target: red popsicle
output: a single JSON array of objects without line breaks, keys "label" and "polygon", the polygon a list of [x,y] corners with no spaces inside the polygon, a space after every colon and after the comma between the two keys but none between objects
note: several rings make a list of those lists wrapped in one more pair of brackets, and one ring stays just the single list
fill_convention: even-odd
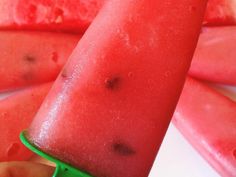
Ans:
[{"label": "red popsicle", "polygon": [[102,5],[104,0],[41,0],[0,0],[0,29],[28,29],[32,30],[55,31],[63,31],[80,33],[85,31],[89,25],[96,15],[98,11]]},{"label": "red popsicle", "polygon": [[183,86],[197,40],[204,12],[206,1],[192,0],[181,0],[177,3],[173,0],[125,0],[121,1],[111,0],[106,4],[80,41],[43,104],[28,131],[28,138],[42,150],[72,165],[97,177],[147,177],[171,118]]},{"label": "red popsicle", "polygon": [[24,90],[23,91],[19,91],[5,99],[0,101],[0,158],[0,162],[3,161],[27,160],[32,154],[28,149],[24,147],[21,143],[19,139],[19,134],[23,128],[24,129],[29,126],[31,122],[42,102],[52,84],[44,84],[44,85],[32,87]]},{"label": "red popsicle", "polygon": [[203,84],[193,79],[188,78],[184,88],[175,112],[173,117],[173,121],[175,125],[189,141],[200,153],[222,176],[227,177],[232,177],[236,176],[236,107],[236,103],[226,97]]},{"label": "red popsicle", "polygon": [[29,85],[52,81],[55,79],[79,40],[81,36],[75,35],[56,33],[29,32],[17,31],[18,32],[10,31],[0,31],[0,76],[0,91],[12,89]]},{"label": "red popsicle", "polygon": [[215,82],[229,84],[236,85],[236,70],[236,26],[234,27],[225,27],[203,28],[203,29],[201,34],[199,40],[190,69],[189,74],[194,77]]},{"label": "red popsicle", "polygon": [[236,25],[236,0],[209,0],[207,6],[206,14],[205,15],[204,22],[202,22],[206,25],[214,26],[221,25]]}]

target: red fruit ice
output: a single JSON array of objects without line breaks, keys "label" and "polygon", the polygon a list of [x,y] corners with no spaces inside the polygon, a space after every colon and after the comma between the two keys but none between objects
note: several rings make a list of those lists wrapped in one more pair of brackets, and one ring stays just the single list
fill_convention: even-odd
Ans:
[{"label": "red fruit ice", "polygon": [[173,118],[173,122],[180,131],[187,139],[200,153],[222,176],[227,177],[232,177],[236,176],[236,107],[236,103],[226,97],[203,84],[193,79],[188,78],[184,88],[175,112]]},{"label": "red fruit ice", "polygon": [[225,27],[203,28],[203,29],[201,34],[199,40],[190,69],[189,74],[194,77],[215,82],[229,84],[236,85],[236,70],[236,26],[234,27]]},{"label": "red fruit ice", "polygon": [[94,18],[105,0],[42,0],[0,0],[0,29],[27,29],[34,30],[55,31],[80,32],[84,32]]},{"label": "red fruit ice", "polygon": [[209,0],[208,3],[206,12],[204,20],[204,25],[216,26],[217,25],[236,25],[236,0]]},{"label": "red fruit ice", "polygon": [[79,40],[81,36],[77,35],[55,33],[29,32],[19,31],[0,31],[0,64],[0,91],[12,89],[29,85],[52,81],[55,79]]},{"label": "red fruit ice", "polygon": [[206,1],[192,0],[181,0],[177,2],[173,0],[124,0],[120,1],[110,0],[104,7],[84,35],[71,56],[68,63],[63,69],[51,91],[41,107],[28,131],[28,138],[42,150],[97,177],[147,177],[168,126],[183,86],[197,40],[202,22]]},{"label": "red fruit ice", "polygon": [[0,161],[7,161],[26,160],[33,154],[26,148],[21,143],[19,139],[19,134],[21,131],[29,126],[38,109],[51,86],[51,84],[44,84],[44,85],[32,87],[24,90],[23,91],[19,91],[12,95],[0,101],[0,157]]}]

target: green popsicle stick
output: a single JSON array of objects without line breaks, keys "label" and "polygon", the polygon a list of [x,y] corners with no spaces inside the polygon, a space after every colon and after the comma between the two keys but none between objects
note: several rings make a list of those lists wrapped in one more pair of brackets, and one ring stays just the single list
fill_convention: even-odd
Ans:
[{"label": "green popsicle stick", "polygon": [[93,177],[79,170],[80,169],[75,168],[68,164],[63,162],[58,159],[55,158],[50,155],[45,153],[39,149],[34,145],[29,142],[25,135],[26,133],[26,131],[22,131],[20,135],[20,138],[23,144],[32,151],[42,157],[56,164],[56,168],[52,177]]}]

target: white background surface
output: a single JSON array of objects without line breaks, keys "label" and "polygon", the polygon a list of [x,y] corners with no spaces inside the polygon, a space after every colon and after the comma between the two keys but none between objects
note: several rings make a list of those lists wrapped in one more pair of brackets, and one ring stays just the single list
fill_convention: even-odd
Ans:
[{"label": "white background surface", "polygon": [[[155,162],[151,171],[149,177],[220,177],[215,170],[211,168],[208,164],[188,142],[184,138],[175,127],[171,124],[168,130],[165,138]],[[217,86],[224,94],[229,96],[236,101],[236,87]],[[9,93],[5,94],[0,94],[0,99],[6,97]]]}]

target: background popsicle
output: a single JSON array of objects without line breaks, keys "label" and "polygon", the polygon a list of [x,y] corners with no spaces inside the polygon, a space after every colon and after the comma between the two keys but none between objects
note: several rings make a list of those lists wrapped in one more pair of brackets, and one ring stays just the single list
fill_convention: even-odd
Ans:
[{"label": "background popsicle", "polygon": [[213,82],[236,85],[236,77],[231,77],[236,75],[236,52],[235,48],[236,44],[236,26],[230,26],[228,27],[214,27],[206,28],[208,27],[203,28],[198,43],[189,72],[190,75],[196,78],[207,80]]},{"label": "background popsicle", "polygon": [[[19,29],[24,30],[31,30],[54,31],[60,31],[76,33],[83,33],[87,28],[93,20],[96,15],[102,6],[105,2],[111,0],[43,0],[0,0],[0,29],[11,29],[15,30]],[[206,11],[204,21],[204,25],[218,26],[219,25],[236,25],[236,0],[209,0]]]},{"label": "background popsicle", "polygon": [[16,31],[18,32],[10,31],[0,31],[0,76],[0,91],[18,88],[20,87],[47,82],[55,80],[55,79],[76,45],[80,39],[80,35],[74,35],[59,33],[52,33],[34,32]]},{"label": "background popsicle", "polygon": [[130,0],[118,1],[114,0],[107,3],[83,37],[71,56],[69,61],[58,78],[53,88],[40,109],[29,130],[29,139],[43,150],[97,177],[107,176],[118,177],[143,177],[147,176],[167,128],[181,91],[197,40],[203,16],[206,1],[192,0],[182,0],[177,3],[173,0],[164,1],[158,0]]},{"label": "background popsicle", "polygon": [[26,147],[25,148],[19,139],[19,134],[21,131],[29,126],[38,109],[43,101],[43,100],[51,86],[51,84],[44,84],[42,85],[28,88],[24,90],[15,93],[7,98],[0,101],[0,158],[0,162],[5,161],[27,160],[33,153],[29,151]]},{"label": "background popsicle", "polygon": [[224,96],[203,84],[189,77],[184,88],[177,107],[175,113],[173,117],[173,122],[180,131],[187,139],[200,153],[222,176],[227,177],[232,177],[236,176],[236,131],[236,103]]},{"label": "background popsicle", "polygon": [[210,26],[214,26],[231,25],[236,25],[236,0],[209,0],[207,5],[207,9],[205,15],[204,21],[204,25]]}]

